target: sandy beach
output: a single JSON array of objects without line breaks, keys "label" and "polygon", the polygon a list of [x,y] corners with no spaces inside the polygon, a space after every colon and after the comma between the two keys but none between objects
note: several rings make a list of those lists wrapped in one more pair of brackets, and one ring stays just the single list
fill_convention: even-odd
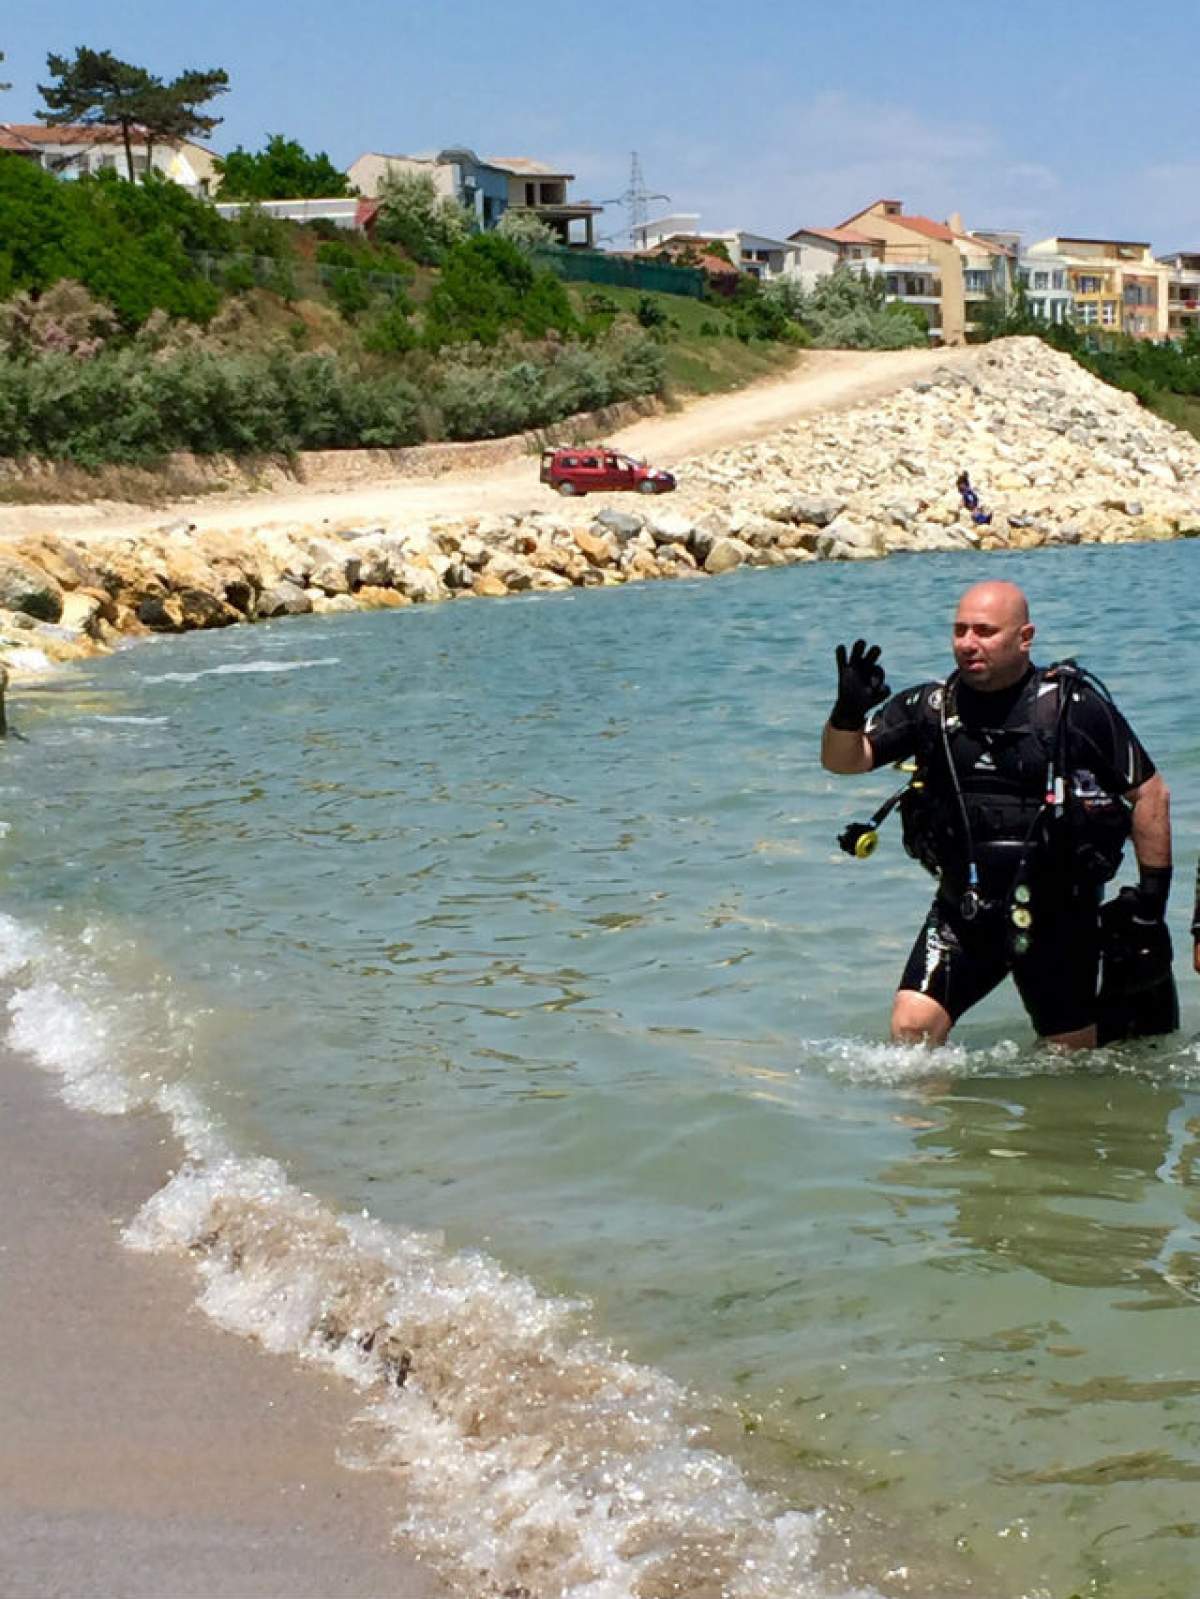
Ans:
[{"label": "sandy beach", "polygon": [[194,1284],[185,1265],[132,1253],[121,1245],[118,1231],[162,1180],[178,1153],[164,1119],[146,1114],[107,1118],[75,1112],[56,1099],[52,1081],[18,1058],[0,1054],[0,1339],[5,1355],[0,1367],[0,1596],[10,1599],[425,1599],[447,1592],[432,1575],[389,1541],[397,1514],[396,1487],[381,1475],[354,1472],[338,1464],[337,1452],[355,1408],[353,1392],[217,1329],[193,1305]]}]

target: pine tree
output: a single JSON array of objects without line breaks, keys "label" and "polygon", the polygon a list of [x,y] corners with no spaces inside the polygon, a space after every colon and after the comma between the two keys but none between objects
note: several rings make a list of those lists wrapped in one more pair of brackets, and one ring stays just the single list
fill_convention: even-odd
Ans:
[{"label": "pine tree", "polygon": [[228,75],[223,69],[185,71],[168,84],[143,68],[117,59],[111,52],[78,47],[73,61],[50,52],[47,58],[48,69],[57,82],[37,87],[48,109],[34,114],[48,126],[119,126],[126,156],[128,178],[134,179],[133,130],[145,133],[148,165],[155,139],[180,139],[211,131],[223,119],[203,114],[198,108],[228,88]]}]

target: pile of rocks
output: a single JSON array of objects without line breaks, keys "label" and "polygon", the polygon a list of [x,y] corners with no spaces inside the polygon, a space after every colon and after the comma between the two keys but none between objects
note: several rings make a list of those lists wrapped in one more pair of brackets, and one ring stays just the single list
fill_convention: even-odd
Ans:
[{"label": "pile of rocks", "polygon": [[[110,647],[123,635],[219,627],[254,619],[621,583],[826,559],[878,558],[893,551],[997,548],[1200,534],[1200,445],[1035,339],[1013,339],[987,347],[969,370],[945,368],[891,397],[790,427],[772,438],[684,464],[678,471],[684,488],[670,500],[593,513],[586,503],[566,502],[526,513],[395,528],[201,533],[182,523],[149,537],[27,537],[0,548],[0,659],[19,672]],[[978,528],[961,509],[954,479],[968,469],[993,518]]]},{"label": "pile of rocks", "polygon": [[[822,553],[844,558],[975,544],[987,548],[1170,537],[1200,532],[1200,442],[1145,411],[1134,397],[1101,383],[1078,364],[1034,338],[1012,338],[985,347],[970,369],[943,368],[910,388],[871,405],[788,428],[772,439],[684,464],[678,473],[708,509],[726,517],[735,532],[765,517],[828,530]],[[991,524],[977,530],[963,512],[954,483],[965,469],[993,515]]]}]

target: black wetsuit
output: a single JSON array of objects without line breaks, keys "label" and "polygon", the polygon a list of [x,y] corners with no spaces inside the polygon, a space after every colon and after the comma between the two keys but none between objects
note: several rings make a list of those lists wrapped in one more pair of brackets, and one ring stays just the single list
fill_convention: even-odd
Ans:
[{"label": "black wetsuit", "polygon": [[[866,732],[877,766],[916,757],[924,782],[917,853],[939,878],[938,892],[910,954],[899,987],[929,994],[956,1020],[1011,973],[1033,1025],[1043,1037],[1075,1032],[1095,1022],[1099,955],[1098,912],[1103,883],[1116,869],[1129,820],[1125,796],[1153,775],[1154,764],[1118,710],[1085,680],[1073,676],[1061,723],[1059,676],[1031,667],[1021,682],[1006,690],[983,694],[952,678],[948,686],[926,683],[891,697],[868,721]],[[1057,810],[1047,803],[1047,777],[1053,751],[1062,765],[1064,804]],[[1029,916],[1024,928],[1013,924],[1016,885]]]}]

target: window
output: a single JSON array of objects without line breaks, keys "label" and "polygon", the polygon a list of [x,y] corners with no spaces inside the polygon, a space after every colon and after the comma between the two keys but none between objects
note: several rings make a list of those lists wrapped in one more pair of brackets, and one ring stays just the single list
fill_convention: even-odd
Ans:
[{"label": "window", "polygon": [[1095,325],[1098,321],[1098,307],[1094,304],[1086,303],[1078,306],[1076,310],[1076,320],[1086,326]]},{"label": "window", "polygon": [[1036,272],[1033,277],[1033,288],[1045,290],[1049,287],[1049,274],[1045,272]]},{"label": "window", "polygon": [[1065,274],[1061,271],[1056,271],[1052,273],[1052,288],[1060,290],[1065,287]]},{"label": "window", "polygon": [[889,275],[886,281],[886,292],[891,295],[896,295],[900,292],[899,287],[899,280],[897,276]]},{"label": "window", "polygon": [[1030,278],[1031,274],[1028,270],[1022,269],[1017,272],[1017,278],[1019,283],[1022,287],[1027,289],[1030,285]]},{"label": "window", "polygon": [[1077,292],[1081,294],[1100,294],[1102,287],[1102,281],[1100,277],[1082,275],[1077,278]]},{"label": "window", "polygon": [[1112,300],[1106,300],[1102,302],[1101,311],[1101,320],[1105,326],[1114,326],[1116,321],[1116,302]]}]

